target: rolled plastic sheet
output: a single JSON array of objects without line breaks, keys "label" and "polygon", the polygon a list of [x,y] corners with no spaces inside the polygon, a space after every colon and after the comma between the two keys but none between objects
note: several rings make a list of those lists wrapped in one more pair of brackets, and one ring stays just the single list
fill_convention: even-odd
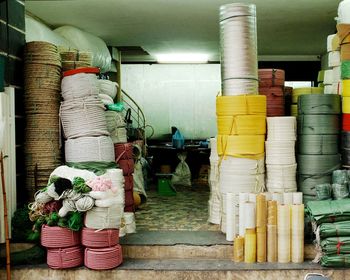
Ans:
[{"label": "rolled plastic sheet", "polygon": [[341,52],[341,61],[345,61],[350,60],[350,43],[346,43],[348,44],[343,44],[341,47],[340,54]]},{"label": "rolled plastic sheet", "polygon": [[217,119],[218,134],[227,135],[262,135],[266,134],[266,119],[265,115],[239,115],[237,116],[218,116]]},{"label": "rolled plastic sheet", "polygon": [[340,156],[341,155],[338,154],[334,155],[299,155],[298,158],[298,168],[299,174],[316,176],[315,175],[321,176],[324,175],[332,174],[333,171],[339,169],[340,165]]},{"label": "rolled plastic sheet", "polygon": [[305,195],[314,196],[316,200],[316,185],[320,184],[331,183],[332,179],[331,180],[331,175],[329,172],[328,174],[322,175],[308,175],[298,174],[297,178],[299,191],[303,192],[305,198]]},{"label": "rolled plastic sheet", "polygon": [[299,97],[298,102],[298,106],[299,114],[309,115],[326,114],[324,115],[331,114],[341,114],[340,100],[340,96],[336,95],[308,94],[310,95],[304,95]]},{"label": "rolled plastic sheet", "polygon": [[269,117],[280,116],[284,116],[285,114],[285,104],[284,91],[283,87],[279,86],[281,87],[273,86],[275,87],[260,87],[259,90],[259,94],[261,95],[265,95],[267,99],[267,116]]},{"label": "rolled plastic sheet", "polygon": [[303,203],[298,205],[292,205],[291,208],[291,261],[294,263],[302,263],[304,260],[304,207]]},{"label": "rolled plastic sheet", "polygon": [[257,242],[257,262],[266,262],[267,253],[266,250],[266,240],[267,234],[266,230],[267,218],[267,204],[265,195],[259,193],[256,197],[256,220]]},{"label": "rolled plastic sheet", "polygon": [[[333,155],[338,153],[338,149],[339,145],[338,135],[334,134],[335,135],[299,135],[298,140],[298,150],[299,154],[310,155]],[[349,140],[350,138],[350,133],[349,135]]]},{"label": "rolled plastic sheet", "polygon": [[267,225],[267,262],[277,262],[277,225]]},{"label": "rolled plastic sheet", "polygon": [[229,241],[233,241],[235,236],[236,236],[236,213],[235,208],[236,194],[232,193],[226,193],[226,240]]},{"label": "rolled plastic sheet", "polygon": [[305,87],[303,88],[297,88],[293,89],[292,99],[292,103],[296,104],[297,102],[298,104],[298,97],[302,95],[311,94],[322,94],[323,92],[323,88],[315,87]]},{"label": "rolled plastic sheet", "polygon": [[341,147],[343,148],[350,149],[350,130],[349,132],[347,131],[342,131],[341,134]]},{"label": "rolled plastic sheet", "polygon": [[344,199],[340,200],[309,201],[306,205],[306,210],[310,217],[312,221],[314,221],[319,225],[323,223],[338,222],[343,221],[350,220],[350,199]]},{"label": "rolled plastic sheet", "polygon": [[245,232],[245,208],[244,203],[248,202],[249,200],[249,194],[247,193],[239,193],[239,234],[240,236],[244,236]]},{"label": "rolled plastic sheet", "polygon": [[321,266],[326,267],[330,267],[335,268],[333,267],[346,268],[344,267],[349,268],[350,266],[350,254],[338,254],[340,255],[334,254],[336,255],[323,255],[320,261]]},{"label": "rolled plastic sheet", "polygon": [[258,159],[262,158],[264,155],[264,145],[265,135],[242,135],[232,136],[224,135],[217,135],[218,145],[218,154],[221,156],[230,156],[243,158]]},{"label": "rolled plastic sheet", "polygon": [[293,164],[291,165],[267,165],[266,168],[267,168],[266,185],[268,191],[273,193],[274,192],[292,192],[297,190],[296,177],[297,164]]},{"label": "rolled plastic sheet", "polygon": [[288,192],[290,193],[285,192],[284,194],[283,192],[283,204],[286,205],[292,205],[293,203],[293,192]]},{"label": "rolled plastic sheet", "polygon": [[295,156],[295,141],[293,140],[291,141],[267,141],[265,142],[266,152],[266,164],[269,165],[292,165],[296,163]]},{"label": "rolled plastic sheet", "polygon": [[346,80],[342,80],[342,96],[345,97],[350,97],[350,78]]},{"label": "rolled plastic sheet", "polygon": [[242,236],[237,236],[234,240],[233,254],[233,258],[234,262],[243,262],[244,260],[244,237]]},{"label": "rolled plastic sheet", "polygon": [[348,184],[334,184],[333,182],[332,186],[332,190],[333,198],[337,200],[349,198],[349,191]]},{"label": "rolled plastic sheet", "polygon": [[292,141],[296,140],[296,135],[297,127],[296,118],[294,117],[269,117],[265,120],[267,120],[267,141]]},{"label": "rolled plastic sheet", "polygon": [[348,184],[349,181],[348,172],[347,170],[334,170],[332,174],[332,182],[336,184]]},{"label": "rolled plastic sheet", "polygon": [[296,104],[292,104],[291,107],[291,116],[297,117],[298,115],[298,105]]},{"label": "rolled plastic sheet", "polygon": [[333,67],[340,66],[341,62],[341,56],[340,51],[333,51],[328,53],[328,63],[329,61],[328,65],[329,67]]},{"label": "rolled plastic sheet", "polygon": [[323,83],[326,85],[329,85],[333,83],[333,69],[328,69],[330,70],[325,70]]},{"label": "rolled plastic sheet", "polygon": [[278,234],[277,232],[278,240],[278,262],[281,263],[289,263],[291,259],[291,224],[290,205],[286,205],[280,204],[282,205],[278,205],[277,212],[277,218],[278,230],[277,228]]},{"label": "rolled plastic sheet", "polygon": [[316,188],[316,196],[317,200],[331,200],[332,198],[332,188],[331,184],[327,183],[325,184],[320,184],[316,185],[315,190]]},{"label": "rolled plastic sheet", "polygon": [[258,70],[259,82],[259,86],[262,87],[263,87],[284,86],[285,76],[285,71],[281,69],[260,69]]},{"label": "rolled plastic sheet", "polygon": [[293,192],[293,203],[294,205],[298,205],[303,204],[303,193],[301,192]]},{"label": "rolled plastic sheet", "polygon": [[255,263],[256,261],[256,254],[257,238],[255,228],[247,228],[245,234],[244,241],[245,239],[244,250],[244,259],[245,263]]},{"label": "rolled plastic sheet", "polygon": [[328,223],[322,223],[318,228],[315,234],[319,236],[318,240],[323,239],[330,237],[337,237],[344,236],[349,237],[350,235],[350,221],[340,221],[342,222]]},{"label": "rolled plastic sheet", "polygon": [[283,204],[283,193],[275,192],[274,192],[272,194],[272,200],[277,202],[277,204]]},{"label": "rolled plastic sheet", "polygon": [[257,241],[257,246],[256,251],[257,249],[257,261],[258,263],[262,263],[267,261],[267,230],[265,225],[264,227],[260,227],[256,229]]},{"label": "rolled plastic sheet", "polygon": [[[339,115],[298,115],[298,133],[305,135],[316,135],[335,134],[339,134]],[[350,111],[350,99],[349,101],[349,113]],[[344,107],[344,102],[343,105]]]},{"label": "rolled plastic sheet", "polygon": [[342,112],[345,114],[349,114],[350,112],[350,97],[343,97],[342,108]]},{"label": "rolled plastic sheet", "polygon": [[277,226],[277,208],[278,202],[276,200],[272,200],[267,202],[267,225],[273,225]]},{"label": "rolled plastic sheet", "polygon": [[255,229],[256,225],[256,208],[255,203],[250,202],[247,202],[243,203],[243,206],[245,218],[245,229]]},{"label": "rolled plastic sheet", "polygon": [[266,115],[266,97],[261,95],[251,95],[253,96],[245,95],[241,95],[239,96],[218,96],[216,99],[216,112],[217,116],[225,116],[246,115]]},{"label": "rolled plastic sheet", "polygon": [[[342,80],[346,80],[350,79],[350,61],[342,61],[341,68],[341,78]],[[350,93],[349,94],[350,96]]]}]

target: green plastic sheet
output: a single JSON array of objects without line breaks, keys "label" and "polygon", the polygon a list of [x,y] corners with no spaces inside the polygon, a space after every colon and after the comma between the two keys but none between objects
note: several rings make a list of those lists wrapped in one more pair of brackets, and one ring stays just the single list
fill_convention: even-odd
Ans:
[{"label": "green plastic sheet", "polygon": [[93,172],[97,175],[99,176],[104,174],[107,170],[108,169],[113,169],[118,168],[118,165],[114,162],[83,162],[77,163],[67,162],[66,165],[72,168],[83,169]]},{"label": "green plastic sheet", "polygon": [[341,78],[342,80],[349,79],[350,79],[350,61],[343,61],[341,64]]},{"label": "green plastic sheet", "polygon": [[327,267],[350,267],[350,254],[343,254],[337,255],[325,255],[321,258],[320,263],[322,266]]},{"label": "green plastic sheet", "polygon": [[330,237],[322,240],[320,244],[322,249],[323,253],[328,255],[339,254],[350,254],[350,236],[345,236],[347,237]]},{"label": "green plastic sheet", "polygon": [[332,191],[331,184],[327,183],[325,184],[320,184],[316,185],[316,194],[317,200],[331,200],[332,198]]},{"label": "green plastic sheet", "polygon": [[347,184],[349,180],[348,177],[348,170],[334,170],[332,176],[332,183],[337,184]]},{"label": "green plastic sheet", "polygon": [[306,207],[306,211],[311,218],[311,220],[317,223],[318,225],[322,223],[336,222],[341,221],[350,220],[350,199],[344,199],[340,200],[309,201]]},{"label": "green plastic sheet", "polygon": [[319,235],[321,239],[325,239],[326,238],[331,237],[348,236],[349,239],[350,233],[350,219],[349,221],[345,221],[332,223],[324,223],[319,226]]}]

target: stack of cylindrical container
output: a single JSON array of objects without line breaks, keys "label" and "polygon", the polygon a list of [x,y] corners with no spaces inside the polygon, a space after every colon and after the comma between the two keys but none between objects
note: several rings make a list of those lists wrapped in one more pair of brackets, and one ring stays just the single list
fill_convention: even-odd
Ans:
[{"label": "stack of cylindrical container", "polygon": [[266,129],[266,97],[258,95],[257,45],[256,34],[256,6],[252,5],[234,3],[220,6],[220,36],[221,58],[222,88],[222,96],[217,97],[216,106],[218,130],[217,143],[218,154],[221,158],[219,182],[222,195],[222,231],[226,233],[226,239],[232,241],[238,232],[238,218],[239,192],[262,192],[264,188],[264,144]]},{"label": "stack of cylindrical container", "polygon": [[339,38],[337,34],[332,34],[327,37],[328,66],[330,68],[324,71],[323,79],[324,91],[325,94],[341,94],[341,70],[340,63],[341,65],[340,58],[340,51]]},{"label": "stack of cylindrical container", "polygon": [[304,196],[304,201],[316,199],[316,191],[315,186],[324,183],[330,183],[332,171],[338,169],[340,165],[340,156],[338,152],[339,119],[340,109],[340,95],[308,94],[299,97],[298,104],[299,113],[298,118],[298,184],[299,190],[303,192]]},{"label": "stack of cylindrical container", "polygon": [[301,88],[295,88],[293,89],[292,98],[291,112],[291,116],[298,116],[298,98],[303,95],[312,94],[322,94],[324,93],[324,89],[321,87],[305,87]]},{"label": "stack of cylindrical container", "polygon": [[284,70],[276,69],[259,69],[259,94],[266,96],[267,100],[267,117],[280,116],[285,116],[285,109],[284,88],[285,74]]},{"label": "stack of cylindrical container", "polygon": [[294,192],[297,190],[296,175],[297,166],[295,156],[296,128],[296,121],[295,117],[267,117],[267,127],[268,131],[266,144],[266,163],[267,177],[266,182],[267,190],[272,193],[277,192],[283,193],[286,192]]}]

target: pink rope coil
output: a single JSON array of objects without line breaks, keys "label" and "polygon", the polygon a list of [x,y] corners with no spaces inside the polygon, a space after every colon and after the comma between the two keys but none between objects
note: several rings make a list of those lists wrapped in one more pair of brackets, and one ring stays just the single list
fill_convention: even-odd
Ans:
[{"label": "pink rope coil", "polygon": [[133,190],[127,190],[129,191],[125,191],[125,206],[129,206],[134,205],[133,192]]},{"label": "pink rope coil", "polygon": [[49,214],[53,212],[58,212],[62,206],[62,202],[60,201],[51,201],[49,202],[44,205],[44,209],[43,210],[45,214]]},{"label": "pink rope coil", "polygon": [[84,262],[85,266],[91,269],[98,270],[102,270],[115,268],[119,266],[123,261],[122,254],[122,249],[120,245],[117,245],[112,247],[99,249],[87,248],[85,250],[85,255]]},{"label": "pink rope coil", "polygon": [[80,246],[76,246],[74,247],[55,249],[48,249],[47,252],[47,263],[50,268],[55,269],[61,269],[77,267],[82,265],[84,260],[84,252],[82,247]]},{"label": "pink rope coil", "polygon": [[84,227],[82,231],[82,243],[85,247],[94,248],[100,248],[111,247],[117,245],[119,242],[119,231],[120,230],[116,229],[96,230],[94,229]]},{"label": "pink rope coil", "polygon": [[116,144],[114,145],[115,151],[116,162],[118,162],[120,158],[121,159],[132,159],[133,157],[133,145],[130,143],[125,143],[121,144]]},{"label": "pink rope coil", "polygon": [[121,159],[123,160],[119,160],[118,163],[120,167],[123,171],[123,176],[130,175],[134,172],[134,160],[132,159]]},{"label": "pink rope coil", "polygon": [[56,226],[51,227],[46,225],[42,225],[41,236],[41,245],[48,248],[61,248],[72,247],[80,244],[80,233],[69,229]]},{"label": "pink rope coil", "polygon": [[131,175],[127,176],[124,176],[125,181],[124,185],[125,183],[124,187],[125,191],[129,190],[133,190],[133,176]]}]

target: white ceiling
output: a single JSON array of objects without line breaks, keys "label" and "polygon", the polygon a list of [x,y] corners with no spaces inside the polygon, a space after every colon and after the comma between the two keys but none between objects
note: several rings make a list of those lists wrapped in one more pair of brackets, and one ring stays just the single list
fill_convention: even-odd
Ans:
[{"label": "white ceiling", "polygon": [[[218,13],[220,5],[238,1],[226,0],[70,0],[66,1],[26,0],[26,9],[53,27],[64,25],[73,25],[101,37],[109,46],[140,46],[151,54],[174,52],[198,52],[210,54],[211,60],[218,60],[219,46],[219,34]],[[326,37],[335,31],[335,18],[340,0],[255,0],[251,1],[241,0],[240,2],[253,3],[257,4],[258,46],[259,56],[277,56],[282,60],[291,55],[301,60],[301,56],[316,56],[326,52]]]}]

